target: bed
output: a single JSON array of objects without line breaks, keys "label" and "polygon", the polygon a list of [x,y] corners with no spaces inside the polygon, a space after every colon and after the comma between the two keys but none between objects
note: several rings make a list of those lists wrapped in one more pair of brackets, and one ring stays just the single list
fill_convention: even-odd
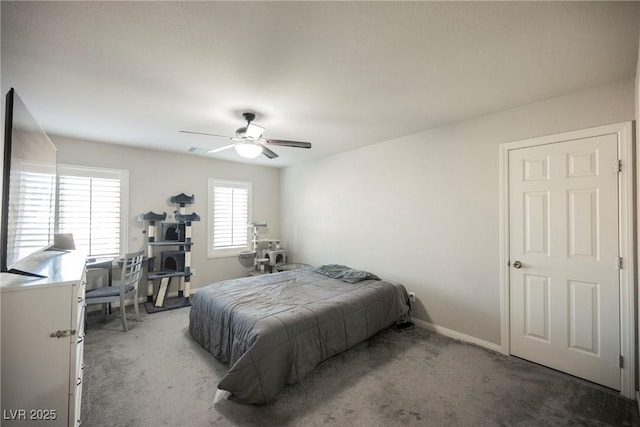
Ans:
[{"label": "bed", "polygon": [[218,385],[218,389],[228,391],[238,403],[261,404],[269,402],[286,386],[300,381],[321,362],[351,347],[398,322],[405,322],[409,309],[407,292],[403,285],[380,280],[373,274],[339,265],[329,265],[316,268],[308,267],[296,270],[222,281],[198,290],[191,298],[189,330],[193,338],[216,358],[229,365],[229,369]]}]

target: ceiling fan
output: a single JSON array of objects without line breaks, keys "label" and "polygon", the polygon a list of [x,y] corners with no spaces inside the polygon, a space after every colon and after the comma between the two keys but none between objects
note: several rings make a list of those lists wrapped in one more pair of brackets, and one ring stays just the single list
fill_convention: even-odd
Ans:
[{"label": "ceiling fan", "polygon": [[246,126],[236,129],[236,137],[231,137],[200,132],[188,131],[182,130],[179,132],[224,138],[234,141],[233,143],[219,148],[207,151],[210,153],[216,153],[230,148],[234,148],[240,156],[247,158],[255,158],[262,154],[271,159],[279,157],[276,153],[266,146],[268,145],[277,146],[284,146],[310,149],[312,144],[308,142],[292,141],[261,138],[265,128],[254,124],[255,113],[246,112],[242,114],[247,122]]}]

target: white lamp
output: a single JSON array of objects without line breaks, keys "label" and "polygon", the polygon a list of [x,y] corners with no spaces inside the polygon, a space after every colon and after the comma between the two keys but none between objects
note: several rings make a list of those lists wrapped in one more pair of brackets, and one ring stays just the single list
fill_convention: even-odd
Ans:
[{"label": "white lamp", "polygon": [[262,147],[259,145],[251,143],[240,143],[235,145],[235,149],[239,155],[245,158],[249,158],[250,159],[258,157],[262,152]]}]

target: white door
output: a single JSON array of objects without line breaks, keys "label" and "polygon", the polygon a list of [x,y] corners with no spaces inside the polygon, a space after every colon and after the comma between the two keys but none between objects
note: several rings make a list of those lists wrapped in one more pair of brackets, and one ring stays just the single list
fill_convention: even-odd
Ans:
[{"label": "white door", "polygon": [[617,390],[621,390],[620,351],[620,297],[618,207],[618,149],[616,133],[512,150],[509,154],[510,318],[511,354],[554,368]]}]

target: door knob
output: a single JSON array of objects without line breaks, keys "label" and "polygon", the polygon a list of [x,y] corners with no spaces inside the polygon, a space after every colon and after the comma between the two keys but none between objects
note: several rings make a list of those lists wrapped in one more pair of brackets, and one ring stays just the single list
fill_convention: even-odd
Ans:
[{"label": "door knob", "polygon": [[513,267],[517,269],[520,269],[522,267],[522,263],[519,261],[514,261],[513,263]]}]

